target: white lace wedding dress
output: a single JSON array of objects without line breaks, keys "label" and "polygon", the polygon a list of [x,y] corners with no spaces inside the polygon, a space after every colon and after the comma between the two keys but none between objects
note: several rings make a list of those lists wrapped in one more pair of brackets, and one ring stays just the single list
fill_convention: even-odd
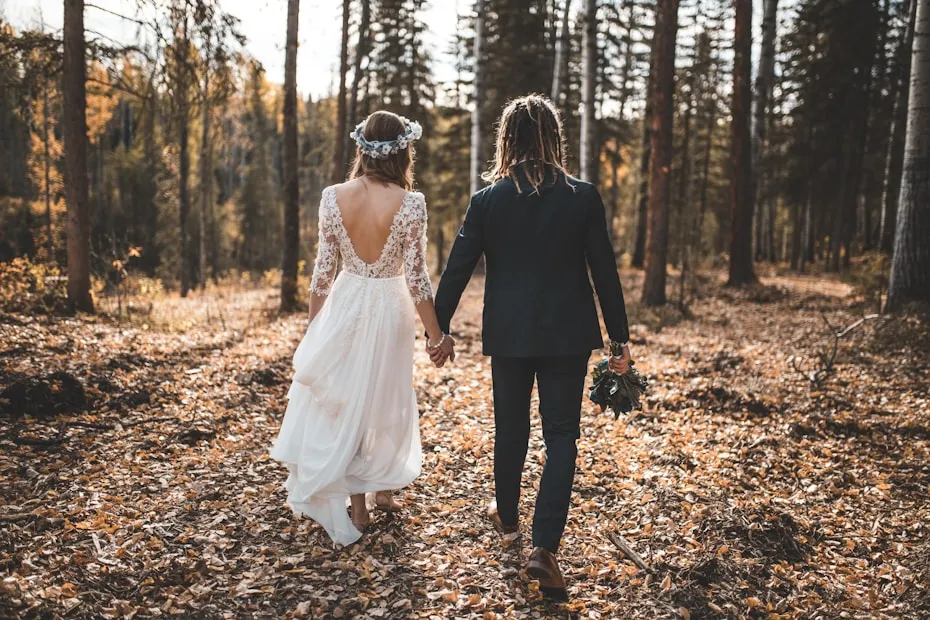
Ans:
[{"label": "white lace wedding dress", "polygon": [[[347,545],[362,536],[351,522],[346,508],[348,495],[402,488],[414,480],[421,472],[421,449],[418,424],[418,410],[412,382],[413,352],[415,337],[415,302],[433,298],[425,257],[427,214],[423,193],[408,192],[393,220],[387,241],[377,262],[369,264],[359,258],[346,231],[333,186],[323,191],[319,214],[319,246],[310,292],[328,296],[321,310],[309,327],[294,355],[294,375],[285,416],[270,456],[288,465],[287,500],[295,512],[305,514],[321,524],[334,542]],[[337,262],[342,264],[337,277]]]}]

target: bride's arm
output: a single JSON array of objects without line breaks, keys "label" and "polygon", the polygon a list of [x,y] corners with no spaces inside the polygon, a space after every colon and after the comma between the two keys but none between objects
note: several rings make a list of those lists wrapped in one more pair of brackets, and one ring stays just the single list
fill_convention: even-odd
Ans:
[{"label": "bride's arm", "polygon": [[324,192],[321,201],[318,220],[319,224],[317,254],[310,289],[309,312],[309,321],[312,322],[322,308],[329,294],[336,276],[339,252],[336,228],[337,224],[329,210],[326,198],[326,192],[331,190],[327,188]]},{"label": "bride's arm", "polygon": [[454,356],[451,337],[446,336],[444,340],[434,306],[432,284],[429,276],[426,258],[427,234],[427,217],[425,199],[420,204],[419,214],[410,222],[405,248],[404,268],[406,280],[418,314],[427,332],[428,346],[442,343],[445,355]]}]

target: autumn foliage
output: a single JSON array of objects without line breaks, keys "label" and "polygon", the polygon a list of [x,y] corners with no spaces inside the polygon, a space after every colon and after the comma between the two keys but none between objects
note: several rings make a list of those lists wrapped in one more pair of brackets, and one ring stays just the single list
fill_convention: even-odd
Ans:
[{"label": "autumn foliage", "polygon": [[[306,328],[304,316],[277,317],[277,292],[264,288],[228,298],[221,323],[209,295],[157,302],[183,305],[183,327],[8,312],[0,315],[0,544],[0,616],[93,618],[130,616],[243,617],[504,618],[575,614],[590,618],[835,617],[919,617],[930,613],[930,506],[930,414],[926,378],[930,371],[928,323],[912,319],[869,319],[840,339],[831,369],[816,386],[808,377],[835,342],[825,322],[845,328],[871,310],[837,280],[777,277],[765,279],[767,286],[743,291],[723,288],[723,272],[704,279],[689,318],[669,309],[630,308],[636,366],[651,377],[644,410],[616,420],[586,401],[570,518],[560,555],[572,602],[548,607],[521,571],[542,457],[540,429],[534,428],[521,512],[524,543],[502,550],[481,512],[492,491],[492,419],[489,362],[480,355],[480,281],[469,290],[457,321],[462,355],[452,367],[436,371],[418,351],[415,379],[420,405],[425,473],[405,493],[406,510],[392,520],[381,516],[359,545],[334,550],[321,529],[283,506],[284,470],[266,455],[283,413],[294,346]],[[613,543],[618,536],[648,565],[638,569]],[[638,275],[624,274],[628,289],[639,289]]]}]

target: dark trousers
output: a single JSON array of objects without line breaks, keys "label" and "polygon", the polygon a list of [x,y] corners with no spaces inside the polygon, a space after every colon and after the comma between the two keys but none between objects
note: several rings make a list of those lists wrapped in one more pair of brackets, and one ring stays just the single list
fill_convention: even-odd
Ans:
[{"label": "dark trousers", "polygon": [[580,411],[589,354],[578,355],[524,358],[492,357],[492,369],[496,434],[495,441],[495,474],[496,496],[500,518],[505,525],[517,524],[522,472],[528,447],[530,424],[530,401],[534,381],[538,382],[541,417],[547,456],[538,492],[533,523],[533,546],[546,548],[556,553],[566,522],[572,488],[577,451],[576,442],[580,435]]}]

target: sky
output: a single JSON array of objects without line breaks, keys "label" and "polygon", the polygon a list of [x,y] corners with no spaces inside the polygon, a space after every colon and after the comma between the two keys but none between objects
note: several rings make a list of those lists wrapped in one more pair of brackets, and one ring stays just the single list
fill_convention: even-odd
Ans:
[{"label": "sky", "polygon": [[[342,0],[301,0],[299,21],[298,88],[301,93],[315,98],[333,92],[338,71],[341,30]],[[223,10],[241,19],[241,31],[247,38],[246,50],[263,64],[270,80],[283,83],[287,0],[219,0]],[[434,72],[439,83],[451,81],[454,77],[451,58],[446,54],[456,29],[458,6],[468,7],[468,0],[431,0],[423,18],[427,26],[427,43],[434,58]],[[133,17],[137,5],[135,0],[86,0],[85,27],[90,36],[100,36],[124,43],[136,41],[139,26],[101,10],[94,6]],[[17,29],[37,29],[44,19],[45,30],[60,33],[63,19],[62,0],[0,0],[0,13]]]}]

